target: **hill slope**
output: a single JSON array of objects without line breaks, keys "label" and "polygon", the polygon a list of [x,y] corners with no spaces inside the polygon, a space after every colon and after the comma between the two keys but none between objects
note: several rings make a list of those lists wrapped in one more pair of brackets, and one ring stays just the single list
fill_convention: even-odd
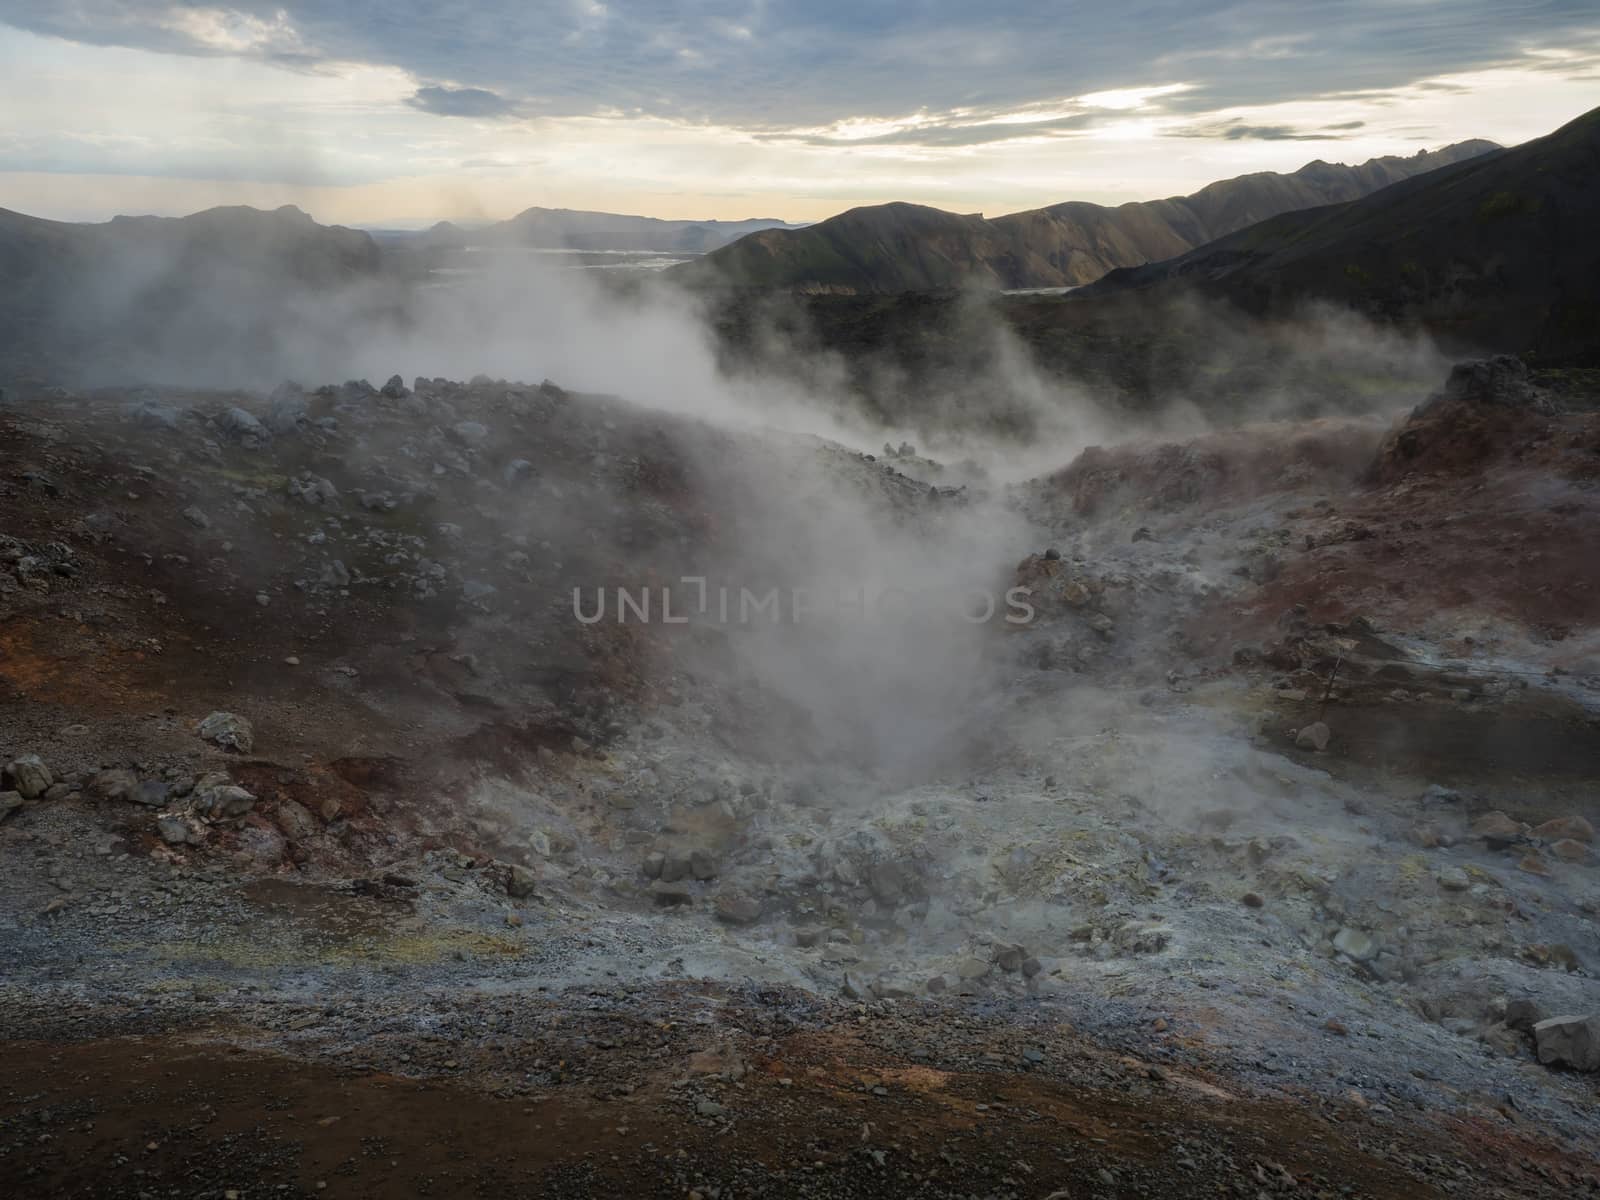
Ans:
[{"label": "hill slope", "polygon": [[683,221],[589,211],[533,207],[507,220],[469,231],[443,221],[422,235],[431,247],[458,248],[468,245],[504,245],[539,248],[598,251],[617,250],[700,253],[723,246],[753,232],[787,226],[777,219]]},{"label": "hill slope", "polygon": [[932,289],[972,283],[1001,288],[1076,286],[1090,282],[1112,269],[1165,259],[1281,212],[1353,199],[1398,181],[1494,150],[1492,142],[1471,141],[1409,157],[1378,158],[1355,167],[1314,161],[1292,174],[1260,173],[1214,183],[1190,196],[1108,207],[1082,202],[1069,202],[989,220],[903,203],[857,208],[801,230],[762,230],[708,255],[705,261],[676,269],[684,279],[722,279],[740,286],[782,287],[815,292],[875,293]]},{"label": "hill slope", "polygon": [[181,218],[119,217],[101,224],[71,224],[0,210],[0,273],[8,284],[0,298],[0,365],[9,373],[41,372],[59,378],[89,379],[107,370],[119,378],[138,377],[153,364],[183,361],[215,375],[217,366],[243,368],[266,347],[318,326],[315,302],[384,276],[386,265],[378,245],[366,232],[319,224],[298,208],[287,206],[271,212],[245,207],[219,207]]},{"label": "hill slope", "polygon": [[1406,181],[1352,202],[1278,216],[1165,262],[1114,272],[1088,292],[1092,296],[1145,288],[1196,287],[1258,312],[1283,311],[1309,298],[1340,302],[1378,316],[1416,319],[1455,341],[1484,348],[1565,357],[1593,353],[1600,340],[1600,120],[1599,108],[1543,138]]}]

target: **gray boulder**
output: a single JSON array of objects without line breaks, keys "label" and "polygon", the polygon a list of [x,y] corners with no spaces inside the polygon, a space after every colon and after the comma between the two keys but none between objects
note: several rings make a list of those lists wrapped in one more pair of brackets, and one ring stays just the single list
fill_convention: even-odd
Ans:
[{"label": "gray boulder", "polygon": [[1563,1015],[1537,1022],[1532,1028],[1535,1045],[1540,1062],[1552,1066],[1562,1066],[1579,1071],[1592,1072],[1600,1071],[1600,1015],[1579,1016]]},{"label": "gray boulder", "polygon": [[180,815],[170,814],[158,817],[156,823],[157,834],[169,845],[191,844],[200,842],[200,833],[187,819]]},{"label": "gray boulder", "polygon": [[262,866],[275,866],[283,860],[286,852],[286,841],[276,829],[249,827],[240,832],[238,841],[240,852]]},{"label": "gray boulder", "polygon": [[225,774],[213,773],[200,780],[195,786],[193,806],[195,813],[214,820],[229,820],[244,816],[254,805],[256,797],[245,789],[232,783]]},{"label": "gray boulder", "polygon": [[286,799],[279,803],[276,816],[277,824],[287,837],[299,841],[315,836],[319,830],[316,820],[305,806],[292,799]]},{"label": "gray boulder", "polygon": [[165,807],[171,797],[172,788],[170,784],[155,780],[140,781],[126,798],[133,802],[146,807],[157,808]]},{"label": "gray boulder", "polygon": [[138,780],[134,773],[125,769],[109,769],[98,772],[90,778],[86,788],[87,795],[92,799],[105,800],[130,799],[138,786]]},{"label": "gray boulder", "polygon": [[1330,729],[1325,723],[1317,721],[1299,730],[1296,736],[1296,743],[1298,747],[1313,749],[1319,752],[1326,750],[1330,739]]},{"label": "gray boulder", "polygon": [[1340,929],[1332,939],[1334,948],[1357,962],[1365,961],[1374,957],[1379,949],[1375,940],[1370,934],[1348,927]]},{"label": "gray boulder", "polygon": [[270,440],[271,433],[262,422],[245,409],[235,406],[226,410],[215,418],[215,423],[220,432],[231,439],[245,446],[258,446]]},{"label": "gray boulder", "polygon": [[1028,956],[1025,949],[1019,945],[1000,945],[995,947],[993,961],[1004,971],[1013,973],[1020,971],[1024,961]]},{"label": "gray boulder", "polygon": [[22,796],[14,791],[0,792],[0,822],[4,821],[24,806],[25,802]]},{"label": "gray boulder", "polygon": [[715,903],[715,915],[723,922],[736,925],[749,925],[758,921],[763,913],[760,901],[750,897],[736,894],[723,894],[718,897]]},{"label": "gray boulder", "polygon": [[287,485],[288,496],[310,506],[335,507],[339,505],[340,498],[338,490],[329,480],[303,471],[298,478],[290,478]]},{"label": "gray boulder", "polygon": [[1500,355],[1485,359],[1464,361],[1454,365],[1442,390],[1430,396],[1418,410],[1419,414],[1426,414],[1449,402],[1463,402],[1480,405],[1504,407],[1529,407],[1539,411],[1548,411],[1549,400],[1531,381],[1527,367],[1520,359],[1510,355]]},{"label": "gray boulder", "polygon": [[52,773],[39,756],[30,754],[21,756],[7,765],[4,772],[4,779],[25,799],[34,799],[43,794],[55,782]]},{"label": "gray boulder", "polygon": [[172,430],[177,429],[180,421],[180,413],[174,408],[162,404],[146,402],[139,405],[133,412],[134,420],[145,427]]},{"label": "gray boulder", "polygon": [[253,730],[248,720],[235,714],[216,710],[206,717],[197,727],[198,736],[217,745],[243,753],[249,753],[253,748]]},{"label": "gray boulder", "polygon": [[275,434],[289,434],[295,432],[303,422],[308,420],[308,403],[303,387],[292,381],[283,381],[268,397],[268,413],[265,424]]}]

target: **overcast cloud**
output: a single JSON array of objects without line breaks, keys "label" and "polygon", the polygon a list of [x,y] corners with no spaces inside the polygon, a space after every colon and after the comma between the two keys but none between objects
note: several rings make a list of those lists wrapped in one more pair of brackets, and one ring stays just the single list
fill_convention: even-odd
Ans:
[{"label": "overcast cloud", "polygon": [[[1477,136],[1515,142],[1600,102],[1600,14],[1593,4],[1550,0],[1131,1],[1120,3],[649,0],[447,3],[412,0],[200,4],[113,0],[0,1],[0,64],[17,96],[0,115],[0,167],[24,197],[49,194],[36,175],[89,174],[368,190],[360,199],[393,213],[403,184],[430,205],[453,174],[516,181],[537,161],[545,189],[595,198],[608,180],[619,197],[681,209],[668,215],[736,216],[732,202],[815,217],[853,200],[900,198],[997,209],[1071,198],[1129,198],[1262,166],[1290,168],[1321,150],[1352,159]],[[504,207],[515,184],[470,186],[451,205]],[[1133,159],[1153,137],[1175,139],[1165,174]],[[73,98],[103,93],[109,71],[125,98],[120,113]],[[1514,113],[1489,98],[1499,90],[1521,97]]]}]

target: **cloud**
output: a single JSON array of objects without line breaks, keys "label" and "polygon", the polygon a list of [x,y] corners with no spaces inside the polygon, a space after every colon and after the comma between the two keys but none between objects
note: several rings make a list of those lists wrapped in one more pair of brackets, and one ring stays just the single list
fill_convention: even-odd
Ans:
[{"label": "cloud", "polygon": [[1358,120],[1304,127],[1287,124],[1253,124],[1236,117],[1226,120],[1196,123],[1172,127],[1162,130],[1162,136],[1202,139],[1220,139],[1226,141],[1331,141],[1348,140],[1348,135],[1366,127],[1367,122]]},{"label": "cloud", "polygon": [[1321,133],[1304,133],[1298,132],[1287,126],[1265,126],[1231,125],[1222,130],[1221,136],[1228,140],[1238,140],[1245,139],[1271,141],[1323,140],[1327,135]]},{"label": "cloud", "polygon": [[[1059,94],[1065,76],[1079,95],[1134,96],[1173,79],[1193,81],[1190,90],[1164,99],[1176,110],[1198,114],[1358,91],[1398,89],[1427,78],[1516,62],[1532,42],[1576,48],[1600,39],[1600,19],[1591,0],[1473,0],[1398,5],[1389,0],[1130,0],[1118,5],[1074,5],[1067,14],[1056,0],[926,0],[915,5],[861,5],[855,0],[779,4],[754,0],[487,0],[466,7],[416,0],[234,0],[208,6],[159,0],[8,0],[2,20],[17,27],[68,39],[198,55],[240,55],[287,61],[360,62],[394,66],[421,80],[452,80],[456,91],[485,91],[527,112],[556,116],[634,113],[756,131],[822,126],[846,117],[977,106],[1014,110]],[[1562,71],[1570,65],[1559,56],[1545,59],[1543,69]]]},{"label": "cloud", "polygon": [[517,116],[518,109],[516,104],[490,90],[471,87],[454,88],[443,86],[422,86],[406,102],[409,106],[435,115],[489,119]]},{"label": "cloud", "polygon": [[823,147],[860,147],[893,146],[943,148],[984,145],[1016,140],[1059,137],[1077,134],[1112,120],[1112,115],[1087,111],[1009,120],[1011,114],[983,115],[966,112],[956,115],[919,115],[906,121],[866,122],[865,127],[879,132],[861,132],[862,123],[846,122],[830,127],[769,132],[754,135],[759,141]]},{"label": "cloud", "polygon": [[1059,0],[921,0],[910,6],[848,0],[475,0],[471,6],[392,0],[7,0],[0,4],[0,73],[14,83],[0,119],[0,164],[13,202],[76,212],[146,205],[144,183],[115,188],[111,175],[232,181],[227,196],[247,195],[246,182],[318,189],[316,204],[336,203],[342,219],[520,210],[533,194],[560,205],[699,217],[770,212],[815,219],[848,207],[901,198],[958,211],[1012,211],[1077,199],[1109,204],[1183,192],[1248,171],[1294,169],[1311,156],[1356,160],[1479,136],[1510,144],[1547,132],[1595,102],[1592,78],[1600,64],[1600,11],[1560,0],[1124,0],[1120,5],[1060,5]]}]

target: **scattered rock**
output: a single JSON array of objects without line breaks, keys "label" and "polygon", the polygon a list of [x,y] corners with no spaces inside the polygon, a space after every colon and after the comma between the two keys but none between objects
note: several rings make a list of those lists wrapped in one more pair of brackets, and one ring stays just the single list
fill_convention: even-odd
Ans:
[{"label": "scattered rock", "polygon": [[310,506],[332,508],[340,506],[340,495],[336,487],[329,480],[303,471],[298,478],[290,478],[287,484],[287,492],[290,497]]},{"label": "scattered rock", "polygon": [[750,897],[733,894],[724,894],[717,897],[715,904],[715,913],[718,919],[730,924],[741,925],[753,924],[760,919],[762,907],[759,901]]},{"label": "scattered rock", "polygon": [[25,802],[22,796],[16,791],[0,792],[0,822],[4,821],[24,806]]},{"label": "scattered rock", "polygon": [[1547,821],[1534,828],[1532,832],[1534,836],[1546,841],[1571,840],[1587,843],[1594,841],[1594,829],[1589,821],[1576,813]]},{"label": "scattered rock", "polygon": [[279,434],[290,434],[295,432],[302,422],[308,421],[308,401],[304,390],[298,383],[286,380],[278,385],[268,397],[268,413],[265,423],[272,432]]},{"label": "scattered rock", "polygon": [[200,840],[199,831],[184,817],[174,814],[158,816],[156,823],[156,831],[163,841],[172,845],[195,843]]},{"label": "scattered rock", "polygon": [[1020,971],[1023,959],[1027,956],[1022,946],[997,946],[994,955],[994,962],[1005,972],[1016,972]]},{"label": "scattered rock", "polygon": [[256,797],[244,788],[231,783],[227,775],[220,773],[210,773],[195,784],[193,806],[195,813],[213,820],[234,820],[247,814],[254,805]]},{"label": "scattered rock", "polygon": [[146,780],[139,783],[126,798],[135,803],[146,807],[157,808],[164,808],[170,800],[172,789],[170,784],[155,780]]},{"label": "scattered rock", "polygon": [[1531,998],[1522,997],[1508,1001],[1505,1011],[1504,1022],[1511,1029],[1530,1034],[1533,1028],[1544,1018],[1539,1004]]},{"label": "scattered rock", "polygon": [[25,799],[34,799],[45,793],[55,781],[50,770],[37,754],[22,755],[4,767],[4,780]]},{"label": "scattered rock", "polygon": [[1551,854],[1564,861],[1577,863],[1586,861],[1590,852],[1588,847],[1582,842],[1568,837],[1549,843],[1548,849]]},{"label": "scattered rock", "polygon": [[1472,836],[1484,839],[1492,848],[1499,848],[1519,842],[1523,840],[1525,827],[1503,812],[1495,810],[1481,816],[1472,823],[1470,830]]},{"label": "scattered rock", "polygon": [[283,860],[287,848],[285,840],[276,829],[258,826],[249,826],[240,831],[238,840],[240,852],[258,864],[264,866],[275,866]]},{"label": "scattered rock", "polygon": [[692,892],[685,884],[658,880],[651,884],[649,890],[657,907],[676,907],[692,905],[694,897]]},{"label": "scattered rock", "polygon": [[1448,891],[1460,892],[1467,890],[1470,885],[1470,878],[1462,867],[1452,866],[1440,870],[1435,877],[1439,886]]},{"label": "scattered rock", "polygon": [[1299,730],[1295,737],[1296,745],[1302,748],[1309,748],[1319,752],[1326,751],[1331,736],[1329,728],[1324,722],[1317,721]]},{"label": "scattered rock", "polygon": [[1242,904],[1248,908],[1259,909],[1264,906],[1264,899],[1259,893],[1249,892],[1244,894],[1241,900]]},{"label": "scattered rock", "polygon": [[529,898],[536,894],[537,878],[533,871],[523,866],[512,864],[508,869],[505,886],[507,894],[514,898]]},{"label": "scattered rock", "polygon": [[1432,849],[1437,848],[1441,845],[1443,840],[1439,830],[1432,824],[1424,822],[1413,826],[1408,832],[1408,838],[1415,844],[1424,849]]},{"label": "scattered rock", "polygon": [[108,800],[131,799],[138,786],[138,780],[132,771],[118,768],[99,771],[91,777],[86,788],[86,793],[91,799]]},{"label": "scattered rock", "polygon": [[709,852],[702,849],[696,849],[690,853],[688,860],[689,871],[695,880],[702,881],[708,881],[716,877],[718,870],[716,860]]},{"label": "scattered rock", "polygon": [[[663,853],[660,864],[655,876],[661,883],[676,883],[690,877],[691,871],[687,855],[676,853]],[[647,875],[650,861],[656,856],[652,855],[647,861]]]},{"label": "scattered rock", "polygon": [[248,447],[258,446],[270,440],[270,434],[266,427],[252,414],[242,408],[235,406],[227,409],[214,420],[218,428],[224,435]]},{"label": "scattered rock", "polygon": [[1563,1015],[1540,1021],[1531,1027],[1540,1063],[1588,1072],[1600,1071],[1600,1015],[1581,1016]]},{"label": "scattered rock", "polygon": [[1349,927],[1343,927],[1335,934],[1332,940],[1335,949],[1355,961],[1362,962],[1372,959],[1377,953],[1378,947],[1376,940],[1369,934]]},{"label": "scattered rock", "polygon": [[199,723],[196,732],[201,738],[228,749],[247,754],[253,750],[253,730],[248,720],[235,714],[221,711],[214,711]]},{"label": "scattered rock", "polygon": [[276,820],[280,829],[292,840],[299,841],[315,836],[318,831],[318,825],[314,817],[306,807],[293,799],[285,799],[278,804],[276,812]]}]

